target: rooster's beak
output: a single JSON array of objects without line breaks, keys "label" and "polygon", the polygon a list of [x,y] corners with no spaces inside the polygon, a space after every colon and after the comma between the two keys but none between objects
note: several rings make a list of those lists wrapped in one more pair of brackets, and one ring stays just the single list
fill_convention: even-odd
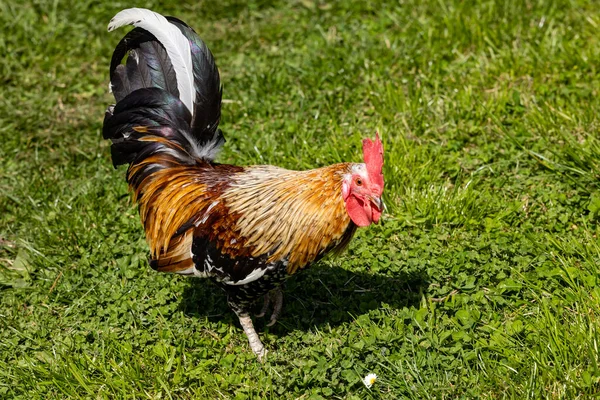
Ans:
[{"label": "rooster's beak", "polygon": [[381,212],[386,208],[384,203],[381,197],[373,196],[369,196],[369,200],[375,205],[380,212]]}]

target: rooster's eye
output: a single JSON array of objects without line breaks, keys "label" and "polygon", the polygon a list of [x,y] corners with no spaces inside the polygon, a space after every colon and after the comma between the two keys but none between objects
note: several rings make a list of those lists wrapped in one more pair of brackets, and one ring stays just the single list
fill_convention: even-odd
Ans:
[{"label": "rooster's eye", "polygon": [[356,184],[357,186],[361,186],[362,184],[362,180],[359,178],[356,179]]}]

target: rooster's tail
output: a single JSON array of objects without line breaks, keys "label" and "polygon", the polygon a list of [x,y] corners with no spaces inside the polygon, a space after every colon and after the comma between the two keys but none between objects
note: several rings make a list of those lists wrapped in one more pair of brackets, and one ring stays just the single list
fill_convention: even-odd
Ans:
[{"label": "rooster's tail", "polygon": [[[119,12],[108,25],[109,32],[126,24],[135,26],[118,44],[113,54],[110,69],[110,86],[117,104],[109,107],[104,118],[103,137],[112,141],[111,153],[114,166],[128,163],[127,180],[140,207],[140,213],[152,254],[151,267],[166,272],[193,273],[193,262],[190,256],[193,226],[188,223],[201,206],[207,186],[197,180],[196,169],[205,167],[214,157],[225,141],[218,127],[221,110],[221,90],[219,74],[212,55],[204,43],[190,27],[178,19],[162,16],[149,10],[133,8]],[[127,54],[126,63],[120,63]]]},{"label": "rooster's tail", "polygon": [[[113,54],[110,67],[110,86],[117,103],[109,107],[105,116],[103,131],[104,138],[112,140],[112,159],[114,165],[129,164],[128,181],[139,197],[140,184],[150,175],[162,169],[180,165],[192,165],[200,160],[211,161],[224,143],[224,138],[218,127],[221,111],[221,89],[219,73],[212,54],[200,38],[187,24],[173,17],[165,17],[150,10],[134,8],[120,11],[109,23],[107,30],[111,31],[125,25],[135,26],[118,44]],[[128,53],[126,63],[120,63]]]}]

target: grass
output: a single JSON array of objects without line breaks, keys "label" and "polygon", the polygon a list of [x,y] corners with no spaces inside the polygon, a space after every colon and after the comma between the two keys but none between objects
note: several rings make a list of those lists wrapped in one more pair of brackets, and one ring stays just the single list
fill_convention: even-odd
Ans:
[{"label": "grass", "polygon": [[[257,363],[222,294],[207,282],[154,273],[147,264],[147,249],[135,207],[130,203],[122,169],[111,168],[109,146],[100,135],[104,108],[113,101],[107,91],[109,58],[121,34],[107,34],[105,25],[119,9],[142,4],[127,2],[73,2],[37,0],[19,4],[0,1],[0,166],[0,397],[30,399],[69,398],[516,398],[586,398],[600,394],[599,340],[600,188],[599,92],[600,88],[600,12],[593,1],[407,1],[396,2],[250,1],[148,2],[142,5],[185,20],[199,32],[216,55],[224,86],[223,128],[229,141],[219,161],[243,165],[265,163],[300,169],[360,159],[360,139],[379,129],[384,138],[387,214],[384,224],[361,230],[343,257],[325,260],[287,283],[285,312],[274,328],[257,325],[270,352],[267,364]],[[380,377],[370,390],[360,379],[372,371]]]}]

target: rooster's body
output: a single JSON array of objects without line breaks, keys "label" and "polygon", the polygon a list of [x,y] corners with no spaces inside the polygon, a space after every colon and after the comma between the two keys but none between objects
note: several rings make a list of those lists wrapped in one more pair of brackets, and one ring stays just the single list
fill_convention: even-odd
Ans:
[{"label": "rooster's body", "polygon": [[[109,26],[110,30],[129,24],[137,26],[121,40],[114,53],[111,64],[111,87],[118,103],[108,109],[103,128],[104,137],[113,140],[112,155],[114,165],[129,164],[127,179],[137,202],[151,252],[151,266],[158,271],[211,278],[227,292],[229,304],[239,317],[253,350],[261,358],[264,354],[264,348],[254,330],[249,314],[250,305],[276,288],[289,276],[314,262],[329,252],[344,249],[358,227],[378,221],[381,211],[380,197],[383,187],[381,142],[366,140],[364,144],[365,163],[343,163],[308,171],[293,171],[271,166],[241,167],[214,163],[213,159],[225,140],[218,126],[220,118],[221,90],[219,74],[210,51],[190,27],[175,18],[167,19],[148,10],[130,9],[117,14]],[[272,323],[281,309],[281,294],[276,292]],[[120,63],[128,51],[129,56],[125,65]]]}]

